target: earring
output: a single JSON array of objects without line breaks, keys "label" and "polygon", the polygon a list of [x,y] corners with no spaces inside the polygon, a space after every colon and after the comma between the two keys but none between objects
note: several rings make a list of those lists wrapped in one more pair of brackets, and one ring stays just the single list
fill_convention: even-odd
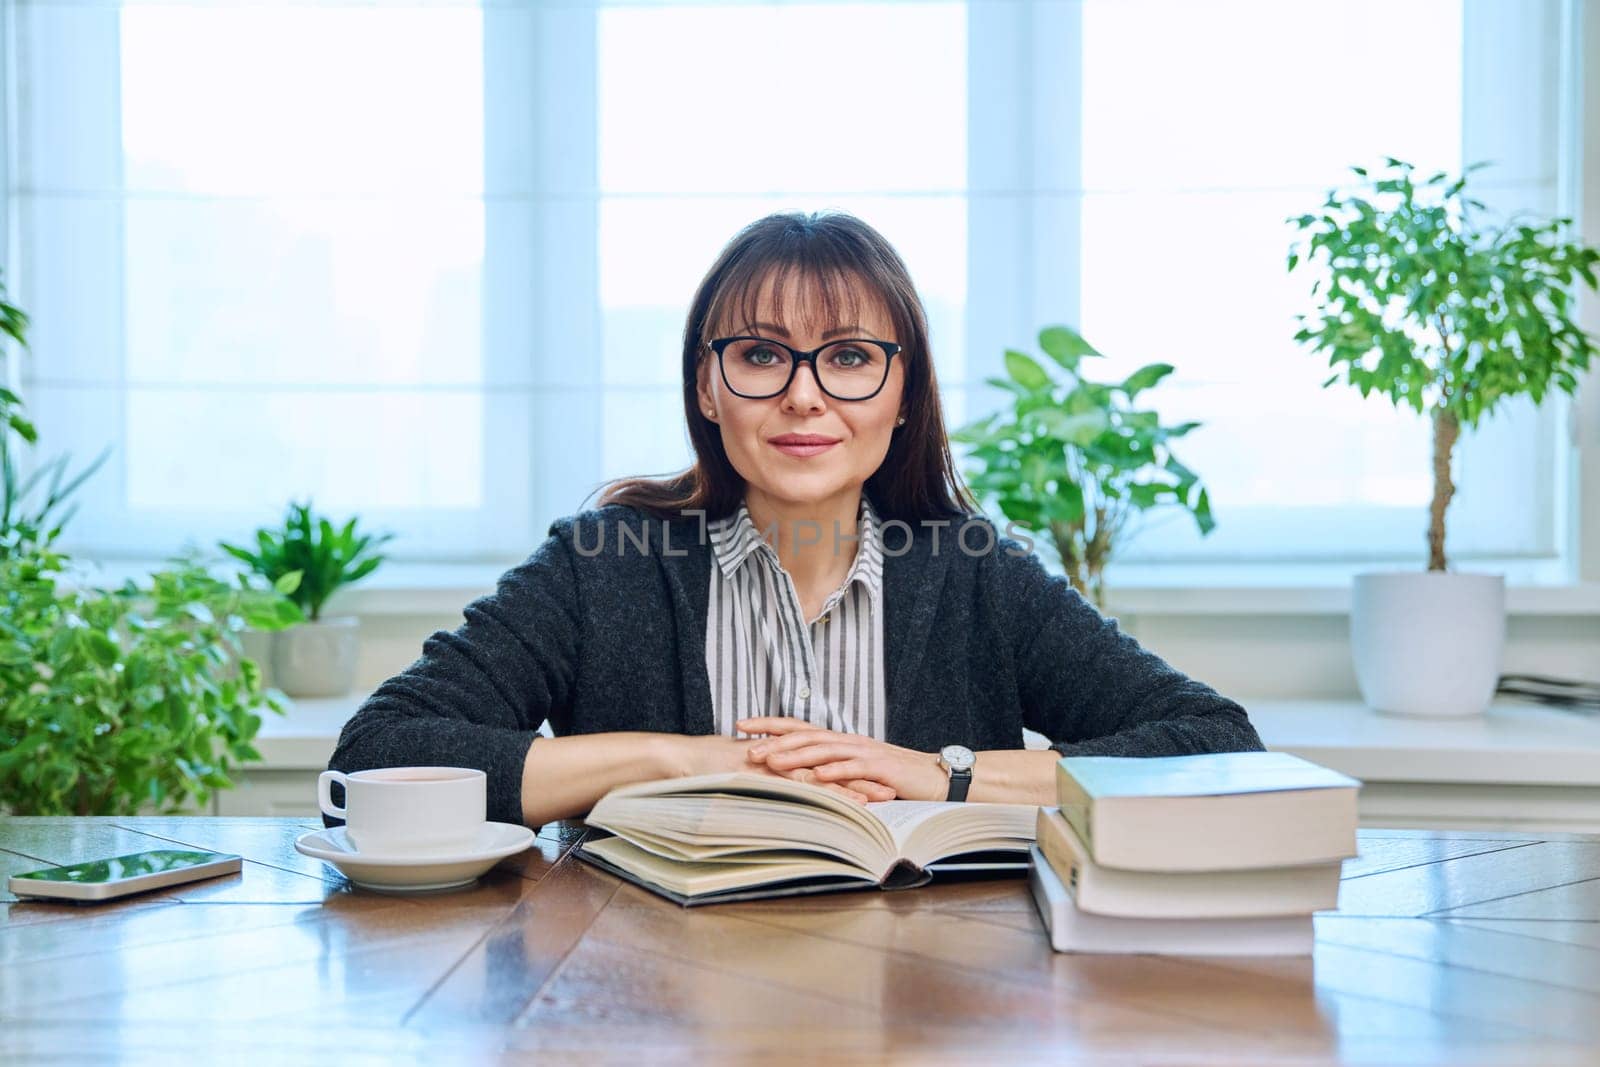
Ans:
[{"label": "earring", "polygon": [[711,409],[707,409],[705,412],[706,417],[709,419],[714,417],[715,412]]},{"label": "earring", "polygon": [[906,421],[905,417],[901,417],[897,418],[896,423],[897,426],[904,425]]}]

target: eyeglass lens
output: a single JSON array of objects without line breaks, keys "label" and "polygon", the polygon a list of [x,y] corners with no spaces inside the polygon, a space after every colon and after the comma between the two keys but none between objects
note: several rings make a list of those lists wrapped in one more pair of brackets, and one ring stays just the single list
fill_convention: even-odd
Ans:
[{"label": "eyeglass lens", "polygon": [[[883,350],[873,345],[844,341],[827,346],[818,353],[815,365],[820,384],[829,393],[841,399],[859,399],[869,397],[880,388],[886,378],[888,358]],[[723,352],[722,365],[730,387],[737,393],[754,397],[772,396],[782,391],[789,377],[792,359],[788,351],[770,342],[756,339],[741,339],[728,344]]]}]

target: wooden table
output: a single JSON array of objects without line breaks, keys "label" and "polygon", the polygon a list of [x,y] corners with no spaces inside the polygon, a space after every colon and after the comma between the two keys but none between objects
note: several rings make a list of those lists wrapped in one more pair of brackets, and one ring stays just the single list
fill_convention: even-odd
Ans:
[{"label": "wooden table", "polygon": [[316,823],[281,819],[141,818],[107,819],[0,818],[2,873],[181,844],[246,856],[242,874],[104,906],[0,902],[0,1062],[84,1057],[219,1059],[247,1054],[278,1060],[561,1058],[639,1063],[832,1058],[859,1061],[997,1063],[1046,1061],[1209,1064],[1333,1062],[1600,1063],[1600,836],[1363,831],[1360,859],[1347,862],[1339,912],[1318,916],[1315,958],[1245,959],[1057,955],[1050,951],[1023,882],[1007,880],[682,909],[580,862],[570,852],[583,831],[569,824],[544,827],[533,849],[499,866],[474,889],[414,898],[357,891],[334,871],[293,851],[293,836]]}]

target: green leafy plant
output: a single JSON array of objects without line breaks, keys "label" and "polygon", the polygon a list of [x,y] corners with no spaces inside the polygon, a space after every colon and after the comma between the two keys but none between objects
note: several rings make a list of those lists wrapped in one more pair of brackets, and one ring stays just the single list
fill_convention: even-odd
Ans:
[{"label": "green leafy plant", "polygon": [[358,534],[356,517],[337,528],[329,519],[315,515],[310,501],[304,504],[290,503],[281,529],[259,529],[256,533],[257,545],[255,551],[225,543],[219,547],[270,581],[279,583],[313,621],[319,619],[325,602],[338,588],[355,583],[373,572],[387,558],[376,551],[393,538],[392,534],[372,535]]},{"label": "green leafy plant", "polygon": [[229,787],[233,762],[261,758],[251,744],[261,724],[261,710],[284,711],[276,695],[264,689],[258,665],[242,656],[240,634],[246,626],[273,631],[300,620],[300,610],[275,590],[259,588],[242,574],[236,587],[211,576],[192,555],[152,575],[145,588],[129,580],[119,589],[73,588],[60,577],[64,557],[44,549],[0,560],[0,806],[15,814],[132,814],[147,806],[168,812],[207,801],[214,790]]},{"label": "green leafy plant", "polygon": [[1141,367],[1121,382],[1099,383],[1082,376],[1081,361],[1102,355],[1071,328],[1051,325],[1039,333],[1039,346],[1054,364],[1048,368],[1027,353],[1009,349],[1005,354],[1007,378],[988,377],[987,382],[1012,394],[1011,408],[990,414],[955,431],[951,439],[972,446],[969,455],[980,463],[967,476],[972,490],[1019,526],[1047,536],[1074,588],[1104,609],[1104,568],[1129,532],[1127,525],[1134,516],[1158,507],[1175,506],[1191,513],[1203,536],[1215,527],[1208,493],[1197,476],[1174,457],[1169,444],[1201,425],[1197,421],[1162,427],[1156,412],[1134,408],[1135,398],[1174,371],[1171,364],[1157,363]]},{"label": "green leafy plant", "polygon": [[[77,508],[68,500],[109,457],[109,448],[84,469],[69,473],[70,458],[63,455],[38,465],[32,472],[24,475],[17,455],[20,450],[37,443],[37,429],[26,416],[22,400],[15,392],[0,385],[0,556],[10,556],[54,541]],[[20,348],[27,348],[28,317],[22,310],[6,301],[4,284],[0,282],[0,383],[6,379],[4,338],[8,338]]]},{"label": "green leafy plant", "polygon": [[1508,398],[1527,394],[1537,404],[1552,387],[1572,394],[1594,351],[1594,339],[1575,323],[1575,282],[1595,288],[1598,251],[1566,238],[1571,219],[1533,220],[1518,216],[1499,223],[1480,217],[1485,205],[1466,194],[1467,176],[1486,164],[1473,164],[1457,178],[1440,171],[1419,182],[1412,164],[1390,157],[1376,173],[1352,166],[1360,182],[1353,192],[1330,191],[1321,209],[1289,220],[1298,232],[1288,257],[1288,270],[1314,273],[1312,311],[1301,316],[1295,339],[1324,356],[1335,370],[1323,387],[1343,378],[1366,396],[1375,390],[1431,419],[1434,483],[1427,536],[1430,571],[1447,570],[1445,515],[1456,489],[1452,476],[1452,452],[1463,428],[1470,429]]},{"label": "green leafy plant", "polygon": [[52,545],[78,508],[70,499],[110,456],[110,449],[105,450],[90,464],[75,472],[69,472],[70,457],[64,453],[40,464],[31,472],[23,475],[10,442],[0,439],[0,557],[24,554],[34,547]]},{"label": "green leafy plant", "polygon": [[[302,618],[299,609],[279,593],[241,578],[237,589],[213,578],[195,559],[185,558],[152,576],[147,589],[130,582],[113,591],[67,580],[70,559],[52,546],[73,512],[66,501],[105,458],[70,476],[65,456],[45,463],[23,477],[17,454],[38,441],[17,394],[0,389],[0,811],[21,814],[124,814],[145,809],[174,810],[207,800],[214,789],[228,787],[231,761],[259,757],[250,743],[260,725],[259,710],[283,710],[262,686],[259,667],[242,656],[239,635],[245,625],[275,630]],[[25,347],[27,316],[0,299],[0,357],[5,338]]]},{"label": "green leafy plant", "polygon": [[[25,417],[22,401],[15,392],[5,387],[4,375],[0,373],[0,439],[14,433],[30,444],[37,440],[36,427]],[[0,279],[0,338],[9,337],[20,347],[26,347],[26,334],[29,324],[28,316],[19,308],[7,301],[4,283]],[[4,356],[4,346],[0,343],[0,357]],[[0,371],[4,371],[4,364],[0,362]]]}]

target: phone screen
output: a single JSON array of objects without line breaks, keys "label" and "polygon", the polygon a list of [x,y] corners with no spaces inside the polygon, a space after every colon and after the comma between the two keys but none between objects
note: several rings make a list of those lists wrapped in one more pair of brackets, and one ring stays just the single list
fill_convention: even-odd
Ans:
[{"label": "phone screen", "polygon": [[40,881],[91,884],[109,883],[142,876],[202,865],[224,858],[223,854],[200,851],[160,850],[140,853],[14,875],[14,878]]}]

